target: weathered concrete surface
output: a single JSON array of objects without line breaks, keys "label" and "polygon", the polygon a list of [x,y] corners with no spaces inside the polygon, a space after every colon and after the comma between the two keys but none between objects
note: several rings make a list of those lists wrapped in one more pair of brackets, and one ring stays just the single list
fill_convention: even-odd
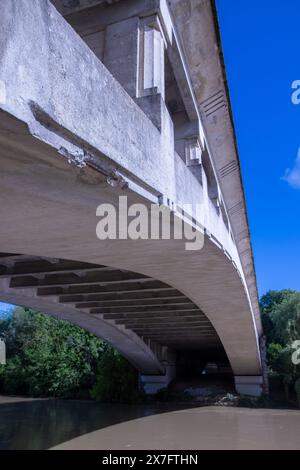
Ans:
[{"label": "weathered concrete surface", "polygon": [[[255,274],[244,196],[231,112],[231,108],[223,62],[222,51],[214,6],[214,2],[198,0],[168,0],[173,15],[175,30],[169,20],[164,18],[161,10],[166,10],[165,2],[156,0],[137,2],[133,0],[122,0],[118,5],[116,15],[119,26],[125,18],[137,19],[138,15],[144,16],[152,14],[156,7],[162,21],[166,23],[165,30],[169,31],[168,37],[170,42],[167,49],[187,112],[191,119],[197,119],[201,112],[201,121],[206,130],[206,136],[215,165],[237,244],[249,293],[259,335],[262,333]],[[69,5],[67,11],[60,0],[56,0],[55,4],[88,44],[95,39],[99,40],[96,31],[101,30],[101,42],[106,37],[105,25],[110,25],[113,21],[115,9],[104,8],[102,2],[98,2],[93,9],[87,9],[85,13],[77,14],[74,5]],[[119,67],[115,76],[119,80],[120,68],[122,74],[126,74],[126,80],[121,81],[124,87],[129,79],[128,67]],[[115,70],[102,54],[101,59],[114,75]],[[95,45],[91,43],[91,48],[95,51]],[[145,111],[150,103],[146,102]],[[184,61],[187,67],[183,68]]]},{"label": "weathered concrete surface", "polygon": [[[162,107],[162,123],[160,132],[87,46],[47,0],[42,1],[32,0],[32,7],[24,0],[3,0],[0,35],[0,77],[6,89],[6,101],[1,106],[3,111],[0,116],[0,146],[2,183],[0,189],[1,201],[0,216],[3,223],[0,235],[1,252],[28,254],[95,263],[141,273],[166,283],[182,292],[204,312],[220,337],[235,375],[260,375],[261,371],[258,337],[247,287],[237,248],[228,228],[208,193],[206,184],[201,185],[174,149],[174,127],[166,107]],[[102,202],[116,202],[119,194],[127,194],[132,202],[138,202],[143,194],[143,201],[152,202],[168,201],[175,208],[185,203],[192,204],[194,212],[197,203],[204,205],[198,221],[206,230],[204,249],[198,252],[184,251],[184,242],[179,240],[99,241],[96,237],[96,207]],[[109,186],[103,174],[118,174],[127,179],[128,188],[123,190]],[[98,334],[107,337],[120,351],[123,343],[117,330],[114,336],[100,321],[97,327]],[[75,161],[78,155],[90,158],[94,166],[80,171],[68,163],[68,159]],[[134,335],[123,349],[125,355],[136,364],[137,351],[133,344],[138,342]],[[159,370],[157,360],[153,357],[152,366],[148,368],[151,352],[145,345],[146,355],[145,370]],[[3,298],[13,300],[14,292],[2,283]],[[72,320],[79,322],[73,311],[67,313]],[[51,314],[58,307],[54,303],[48,310]]]},{"label": "weathered concrete surface", "polygon": [[[1,230],[1,251],[10,253],[24,251],[39,256],[55,257],[98,263],[143,273],[178,288],[201,308],[211,321],[222,341],[234,371],[239,374],[257,374],[260,367],[255,335],[247,298],[237,271],[218,246],[207,238],[204,249],[199,252],[184,251],[183,242],[179,240],[167,241],[110,241],[100,242],[95,235],[95,206],[104,199],[116,203],[117,193],[110,187],[95,180],[93,184],[77,174],[70,165],[51,148],[28,136],[21,136],[20,127],[13,135],[12,147],[3,146],[7,139],[7,131],[2,133],[1,148],[1,168],[2,172],[1,199],[3,203],[1,207],[0,216],[5,222]],[[64,312],[54,304],[51,310],[42,302],[33,304],[34,297],[20,299],[13,290],[9,290],[2,284],[1,299],[31,306],[64,316]],[[119,349],[121,345],[120,338],[108,338],[105,329],[99,324],[98,334],[108,339]],[[130,356],[135,364],[134,349],[130,349]],[[18,136],[17,148],[14,147],[16,132]],[[74,314],[71,321],[79,322]],[[87,320],[86,327],[91,328]]]},{"label": "weathered concrete surface", "polygon": [[176,24],[186,55],[188,68],[193,84],[198,106],[201,112],[201,116],[213,157],[235,237],[249,292],[259,334],[262,333],[257,287],[249,229],[238,154],[228,88],[225,72],[221,41],[218,28],[214,1],[192,0],[169,0],[169,4],[175,19]]}]

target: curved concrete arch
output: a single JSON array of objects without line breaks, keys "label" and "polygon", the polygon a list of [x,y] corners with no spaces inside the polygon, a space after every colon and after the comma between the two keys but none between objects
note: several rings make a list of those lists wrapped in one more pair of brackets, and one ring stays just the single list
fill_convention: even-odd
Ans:
[{"label": "curved concrete arch", "polygon": [[[166,283],[180,291],[194,302],[205,314],[215,329],[223,345],[235,375],[259,376],[261,368],[257,334],[245,285],[237,268],[218,242],[206,234],[203,248],[198,251],[185,250],[185,240],[98,240],[96,236],[96,207],[103,200],[117,206],[119,195],[127,194],[129,203],[134,202],[149,203],[131,190],[111,187],[99,173],[92,179],[88,171],[83,173],[72,169],[65,160],[56,160],[56,153],[48,146],[25,134],[23,141],[22,154],[27,156],[20,161],[16,158],[20,151],[19,147],[5,145],[2,139],[2,169],[10,169],[3,172],[2,184],[0,189],[2,204],[0,210],[0,217],[4,224],[0,234],[1,252],[14,253],[30,252],[34,256],[66,259],[109,266],[143,274]],[[43,155],[43,161],[35,162],[35,155]],[[26,147],[30,142],[30,153],[26,154]]]},{"label": "curved concrete arch", "polygon": [[[167,345],[171,349],[182,349],[182,339],[185,344],[183,349],[215,347],[219,350],[221,345],[217,334],[207,318],[200,309],[179,291],[166,284],[144,275],[107,266],[78,262],[9,253],[0,253],[0,299],[13,304],[29,307],[75,324],[105,339],[135,366],[142,374],[165,374],[165,364],[168,360]],[[164,339],[158,342],[152,336],[156,331],[156,325],[160,325]],[[185,327],[183,334],[174,343],[173,328],[179,329]],[[134,331],[139,328],[149,328],[154,330],[142,335]],[[132,322],[131,315],[135,318],[133,323],[139,323],[131,328],[128,323]],[[169,332],[173,337],[168,337]]]},{"label": "curved concrete arch", "polygon": [[[104,265],[140,273],[166,283],[177,289],[192,300],[205,314],[214,327],[221,340],[235,375],[258,375],[260,370],[259,351],[256,332],[246,291],[236,268],[220,247],[206,235],[204,245],[200,251],[186,251],[183,240],[98,240],[95,234],[96,221],[94,210],[87,209],[91,201],[84,206],[77,195],[86,188],[86,184],[76,184],[76,177],[71,177],[70,183],[77,197],[78,204],[69,205],[68,196],[63,196],[67,187],[66,180],[56,180],[56,193],[54,198],[41,188],[34,192],[30,184],[26,190],[26,198],[24,198],[24,186],[16,188],[8,195],[10,185],[3,184],[2,189],[7,195],[6,207],[1,210],[0,215],[6,227],[0,238],[1,251],[11,253],[24,251],[24,247],[31,247],[31,254],[43,257],[67,259]],[[113,202],[115,196],[114,189],[108,188],[105,200],[110,196]],[[47,179],[46,168],[42,171]],[[46,206],[48,217],[44,218]],[[93,192],[93,186],[88,186],[89,190]],[[26,220],[20,215],[26,213]],[[16,217],[16,207],[20,216]],[[34,185],[34,174],[31,181]],[[43,224],[35,222],[43,220]],[[59,197],[61,202],[56,204]]]},{"label": "curved concrete arch", "polygon": [[[9,253],[26,253],[43,258],[56,258],[112,267],[148,276],[175,288],[189,299],[206,315],[222,342],[235,376],[261,376],[259,340],[261,333],[253,265],[247,228],[244,222],[239,228],[236,213],[245,212],[243,200],[228,208],[225,201],[233,190],[224,185],[225,199],[219,181],[229,170],[217,172],[188,75],[184,56],[165,1],[133,1],[130,22],[123,1],[107,8],[88,11],[84,21],[100,21],[108,36],[113,42],[116,28],[132,54],[129,73],[120,75],[115,56],[116,48],[106,51],[107,66],[118,80],[114,78],[104,65],[50,3],[36,1],[32,10],[25,1],[5,0],[4,14],[1,18],[0,44],[3,49],[0,60],[0,159],[1,165],[0,250]],[[101,203],[111,203],[118,209],[119,196],[128,196],[128,204],[139,203],[168,207],[178,216],[178,209],[187,201],[204,237],[204,247],[197,251],[185,250],[185,240],[98,240],[96,236],[96,208]],[[173,82],[170,96],[179,95],[177,85],[185,99],[177,102],[188,118],[184,125],[179,127],[171,116],[164,88],[164,70],[159,70],[159,86],[140,95],[141,90],[130,89],[136,84],[137,61],[136,32],[143,28],[150,42],[156,38],[168,54],[167,71]],[[142,352],[148,372],[162,370],[159,358],[133,334],[128,341],[131,346],[123,352],[130,358],[130,349]],[[79,34],[84,35],[79,15]],[[105,333],[119,335],[116,328]],[[195,209],[200,203],[202,208],[199,215]],[[236,164],[229,172],[239,172]],[[155,22],[154,32],[147,33]],[[19,64],[15,74],[15,61]],[[215,137],[219,143],[221,134]],[[116,13],[119,20],[115,26]]]},{"label": "curved concrete arch", "polygon": [[134,366],[139,370],[146,374],[165,374],[165,369],[159,359],[151,349],[144,341],[133,332],[121,326],[117,326],[104,321],[82,312],[75,308],[55,302],[51,302],[37,297],[33,289],[25,289],[21,292],[17,292],[9,288],[7,281],[0,280],[0,299],[5,302],[34,309],[55,317],[62,320],[68,321],[92,333],[110,343],[116,349]]},{"label": "curved concrete arch", "polygon": [[[260,361],[254,325],[249,314],[249,303],[239,275],[232,263],[214,242],[206,238],[203,249],[198,252],[185,251],[181,240],[141,241],[137,250],[136,241],[127,240],[125,244],[117,240],[103,242],[96,239],[93,250],[99,252],[91,257],[84,253],[83,247],[78,248],[73,244],[73,255],[69,254],[68,259],[73,260],[77,248],[81,254],[76,261],[94,263],[141,274],[158,280],[176,289],[189,298],[205,315],[213,326],[224,348],[235,375],[259,375]],[[57,301],[60,295],[54,296],[54,302],[36,295],[36,288],[10,288],[8,281],[2,278],[0,286],[0,293],[2,300],[31,307],[73,322],[102,337],[113,345],[143,373],[153,373],[163,372],[163,366],[148,345],[132,331],[123,327],[86,314],[78,309]],[[53,244],[53,233],[40,231],[40,242],[36,239],[33,255],[54,258],[61,257],[61,251],[58,246],[54,251],[48,249],[46,245]],[[22,246],[26,241],[26,237],[18,242]],[[5,243],[6,248],[13,246]],[[57,233],[55,238],[63,235]],[[33,234],[29,233],[29,241]],[[134,250],[129,247],[133,243]]]}]

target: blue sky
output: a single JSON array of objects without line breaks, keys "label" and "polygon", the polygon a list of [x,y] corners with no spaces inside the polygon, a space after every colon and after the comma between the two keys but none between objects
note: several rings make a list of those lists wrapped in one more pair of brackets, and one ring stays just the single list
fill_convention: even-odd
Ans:
[{"label": "blue sky", "polygon": [[[300,153],[297,167],[296,160],[300,146],[300,105],[293,104],[291,98],[292,92],[291,85],[296,80],[300,80],[300,59],[299,55],[300,33],[299,0],[223,0],[217,0],[217,5],[225,59],[236,130],[253,245],[259,290],[261,294],[270,289],[290,288],[300,290]],[[282,179],[288,167],[293,171],[286,180]]]},{"label": "blue sky", "polygon": [[0,302],[0,319],[3,319],[7,317],[11,314],[15,307],[15,306],[8,304]]}]

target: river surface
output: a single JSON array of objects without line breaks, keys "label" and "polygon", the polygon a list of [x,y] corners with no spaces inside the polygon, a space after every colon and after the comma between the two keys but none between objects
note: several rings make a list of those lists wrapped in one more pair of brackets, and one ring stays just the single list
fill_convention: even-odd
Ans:
[{"label": "river surface", "polygon": [[5,399],[3,396],[0,400],[0,449],[47,449],[51,448],[64,449],[125,449],[129,450],[142,449],[146,450],[157,449],[175,450],[188,449],[300,449],[300,411],[288,410],[265,410],[225,407],[177,407],[170,405],[109,405],[86,401]]}]

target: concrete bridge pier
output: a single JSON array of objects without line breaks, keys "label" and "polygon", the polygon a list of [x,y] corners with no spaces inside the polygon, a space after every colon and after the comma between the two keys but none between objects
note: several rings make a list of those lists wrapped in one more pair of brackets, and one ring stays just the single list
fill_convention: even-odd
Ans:
[{"label": "concrete bridge pier", "polygon": [[[146,394],[153,395],[163,388],[167,388],[170,384],[176,377],[176,365],[175,361],[170,360],[170,362],[165,365],[165,375],[140,375],[140,381],[143,388]],[[262,376],[234,376],[235,389],[238,394],[252,396],[257,397],[261,396],[263,387],[263,380]]]},{"label": "concrete bridge pier", "polygon": [[[165,375],[150,375],[140,374],[140,382],[142,387],[146,394],[153,395],[163,388],[167,388],[176,377],[176,354],[168,350],[168,356],[163,362],[165,369]],[[248,376],[234,375],[234,381],[235,389],[238,394],[258,397],[262,395],[263,388],[263,378],[261,375],[257,376]]]},{"label": "concrete bridge pier", "polygon": [[242,395],[257,396],[261,396],[263,388],[263,378],[260,374],[260,376],[236,376],[234,377],[235,383],[235,388],[237,392],[238,393]]}]

